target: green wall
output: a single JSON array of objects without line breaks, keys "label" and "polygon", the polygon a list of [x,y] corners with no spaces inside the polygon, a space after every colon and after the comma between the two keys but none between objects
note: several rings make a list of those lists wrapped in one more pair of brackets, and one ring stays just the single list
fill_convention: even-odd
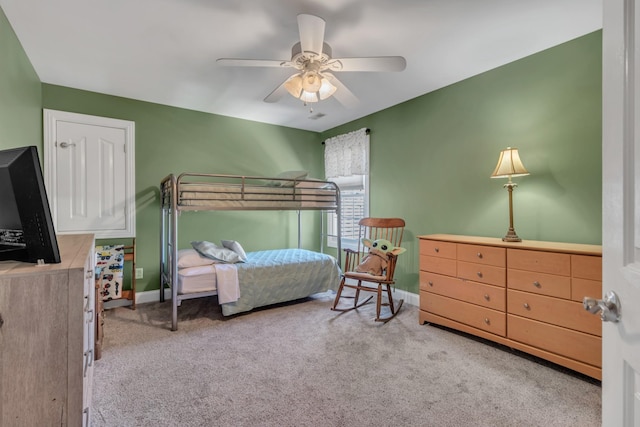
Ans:
[{"label": "green wall", "polygon": [[[193,172],[273,176],[285,170],[308,170],[313,177],[323,177],[322,146],[316,133],[215,115],[47,84],[43,84],[42,104],[44,108],[134,121],[136,138],[136,239],[138,248],[137,267],[144,268],[144,278],[138,281],[137,291],[157,289],[159,285],[160,219],[159,186],[162,179],[172,173]],[[180,248],[190,247],[189,242],[195,240],[207,240],[218,242],[222,239],[238,240],[247,251],[295,246],[297,242],[297,218],[295,212],[184,212],[180,218],[179,235]],[[303,212],[304,247],[315,249],[319,247],[319,213]]]},{"label": "green wall", "polygon": [[585,36],[363,118],[323,133],[323,139],[363,127],[371,128],[371,216],[403,216],[408,223],[404,246],[410,251],[400,257],[397,273],[398,287],[418,292],[418,246],[416,236],[434,233],[443,233],[503,237],[508,229],[508,192],[502,187],[506,180],[488,178],[496,165],[500,151],[509,146],[518,147],[523,163],[531,175],[513,179],[520,185],[513,191],[515,231],[522,239],[601,244],[601,90],[602,32],[598,31]]},{"label": "green wall", "polygon": [[[364,127],[371,128],[371,214],[377,216],[400,216],[408,220],[404,246],[410,250],[401,257],[397,272],[398,288],[418,292],[418,248],[416,236],[432,233],[450,233],[502,237],[508,226],[507,192],[503,188],[504,180],[489,179],[501,149],[511,146],[518,147],[524,163],[532,175],[515,179],[520,186],[514,192],[515,229],[523,239],[600,244],[601,232],[601,30],[320,134],[164,106],[41,83],[4,16],[0,13],[0,148],[42,143],[41,107],[136,121],[136,181],[138,266],[145,268],[145,278],[139,282],[138,291],[158,289],[159,217],[158,184],[166,174],[193,171],[241,174],[273,175],[285,170],[308,169],[313,177],[322,177],[322,139]],[[214,213],[186,213],[181,217],[180,244],[185,248],[190,240],[230,238],[240,240],[249,251],[296,244],[295,212],[218,212]],[[318,247],[318,216],[308,212],[304,214],[304,247]]]},{"label": "green wall", "polygon": [[0,149],[4,149],[32,145],[38,146],[42,160],[42,122],[41,99],[41,87],[40,80],[9,23],[2,9],[0,9]]}]

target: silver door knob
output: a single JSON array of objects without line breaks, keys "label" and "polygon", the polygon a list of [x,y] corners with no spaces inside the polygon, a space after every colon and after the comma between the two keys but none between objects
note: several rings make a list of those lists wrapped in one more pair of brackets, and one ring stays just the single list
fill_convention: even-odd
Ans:
[{"label": "silver door knob", "polygon": [[73,143],[62,142],[58,145],[62,148],[67,148],[71,146],[75,146],[77,144]]},{"label": "silver door knob", "polygon": [[621,308],[618,296],[612,291],[608,291],[605,295],[603,299],[596,299],[588,297],[584,297],[583,302],[583,308],[593,314],[600,314],[602,321],[618,322],[620,318],[620,312]]}]

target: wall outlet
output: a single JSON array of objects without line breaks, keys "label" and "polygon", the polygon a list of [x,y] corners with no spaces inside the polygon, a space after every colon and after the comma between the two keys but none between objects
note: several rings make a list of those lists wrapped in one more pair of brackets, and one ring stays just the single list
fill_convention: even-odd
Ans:
[{"label": "wall outlet", "polygon": [[138,279],[142,279],[143,277],[143,268],[136,268],[135,271],[135,278]]}]

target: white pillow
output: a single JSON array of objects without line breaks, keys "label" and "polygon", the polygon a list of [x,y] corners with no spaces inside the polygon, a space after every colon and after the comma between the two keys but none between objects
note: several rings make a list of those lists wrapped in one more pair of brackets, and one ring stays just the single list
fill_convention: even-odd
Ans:
[{"label": "white pillow", "polygon": [[235,252],[229,249],[215,245],[216,244],[206,241],[195,241],[191,243],[194,249],[204,256],[212,259],[217,260],[228,263],[234,263],[241,262],[239,255]]},{"label": "white pillow", "polygon": [[216,261],[210,258],[203,256],[194,249],[182,249],[178,251],[178,268],[186,268],[195,267],[214,264]]},{"label": "white pillow", "polygon": [[304,179],[308,176],[308,171],[286,171],[277,175],[276,178],[286,179],[292,181],[278,180],[273,180],[268,182],[268,185],[274,186],[287,187],[294,187],[294,180]]},{"label": "white pillow", "polygon": [[221,240],[222,245],[226,248],[231,250],[238,254],[239,258],[242,262],[246,262],[247,260],[247,256],[242,246],[241,246],[239,242],[232,240]]}]

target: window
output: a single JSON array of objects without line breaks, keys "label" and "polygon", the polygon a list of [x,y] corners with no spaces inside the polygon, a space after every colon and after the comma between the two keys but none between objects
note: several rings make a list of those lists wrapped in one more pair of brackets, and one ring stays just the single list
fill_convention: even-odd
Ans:
[{"label": "window", "polygon": [[[368,216],[368,175],[351,175],[353,176],[335,178],[331,180],[337,184],[340,189],[341,199],[341,221],[342,247],[347,248],[356,249],[358,236],[358,221],[362,218]],[[337,247],[337,214],[330,212],[328,222],[328,246],[333,247]]]},{"label": "window", "polygon": [[[325,167],[326,179],[335,182],[341,190],[341,247],[356,249],[358,235],[358,223],[361,218],[368,216],[369,210],[369,138],[367,129],[357,131],[331,138],[325,141]],[[337,215],[333,213],[328,213],[328,234],[327,245],[331,247],[337,247]]]}]

